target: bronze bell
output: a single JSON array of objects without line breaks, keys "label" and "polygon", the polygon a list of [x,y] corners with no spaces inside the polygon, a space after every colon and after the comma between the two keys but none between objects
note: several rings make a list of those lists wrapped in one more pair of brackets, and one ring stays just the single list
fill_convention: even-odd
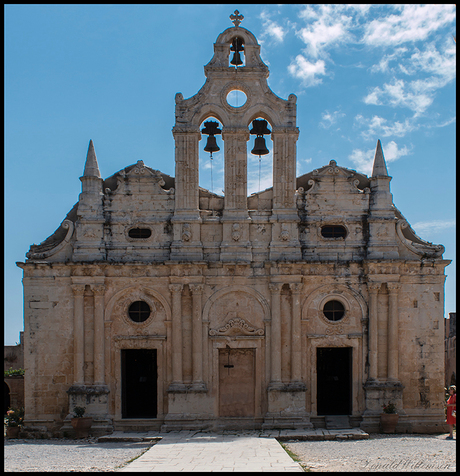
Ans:
[{"label": "bronze bell", "polygon": [[268,155],[269,151],[266,146],[265,140],[262,135],[255,138],[255,140],[254,147],[251,152],[252,154],[260,156],[264,155]]},{"label": "bronze bell", "polygon": [[237,66],[242,65],[243,63],[241,59],[240,54],[239,52],[235,52],[231,61],[230,60],[230,64]]},{"label": "bronze bell", "polygon": [[216,152],[220,150],[216,142],[216,138],[212,135],[208,135],[210,136],[207,139],[207,141],[204,151],[212,153],[211,154],[211,157],[213,152]]}]

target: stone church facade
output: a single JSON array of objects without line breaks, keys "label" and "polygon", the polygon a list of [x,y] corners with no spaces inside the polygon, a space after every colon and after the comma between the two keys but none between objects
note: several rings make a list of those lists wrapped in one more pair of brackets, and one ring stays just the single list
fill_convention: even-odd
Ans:
[{"label": "stone church facade", "polygon": [[[94,435],[122,429],[159,430],[213,428],[320,428],[328,415],[347,415],[352,425],[377,432],[383,404],[394,402],[400,415],[398,431],[434,432],[443,430],[444,339],[443,308],[445,274],[444,247],[421,240],[393,204],[388,171],[379,141],[370,178],[332,162],[296,178],[296,95],[281,99],[267,87],[268,68],[260,58],[256,37],[237,22],[219,35],[214,45],[214,56],[204,69],[206,80],[202,88],[188,100],[176,93],[176,121],[172,131],[175,141],[175,177],[168,176],[138,161],[104,180],[100,174],[93,142],[89,146],[78,201],[54,233],[41,244],[31,246],[24,263],[17,263],[24,273],[24,340],[26,425],[54,432],[71,431],[70,418],[74,405],[84,406],[93,420]],[[223,197],[199,187],[198,163],[201,128],[207,119],[218,122],[224,144],[225,188]],[[247,197],[247,155],[251,141],[251,125],[255,119],[267,121],[273,143],[273,187]],[[229,91],[244,91],[248,101],[236,108],[226,102]],[[235,46],[244,60],[240,66],[230,63]]]}]

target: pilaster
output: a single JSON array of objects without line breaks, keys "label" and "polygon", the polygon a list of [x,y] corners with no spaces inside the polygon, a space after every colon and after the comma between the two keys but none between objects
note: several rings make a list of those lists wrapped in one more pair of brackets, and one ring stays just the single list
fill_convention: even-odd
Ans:
[{"label": "pilaster", "polygon": [[84,385],[84,298],[85,286],[78,284],[71,285],[74,297],[74,327],[73,331],[74,339],[74,385]]},{"label": "pilaster", "polygon": [[399,348],[398,327],[399,320],[398,295],[398,291],[400,287],[400,284],[395,282],[388,282],[387,286],[389,294],[389,304],[388,327],[388,380],[393,381],[398,381],[399,377]]},{"label": "pilaster", "polygon": [[376,380],[378,373],[377,359],[378,357],[378,293],[382,283],[372,282],[368,282],[369,300],[369,324],[368,328],[369,336],[368,343],[369,341],[369,380]]}]

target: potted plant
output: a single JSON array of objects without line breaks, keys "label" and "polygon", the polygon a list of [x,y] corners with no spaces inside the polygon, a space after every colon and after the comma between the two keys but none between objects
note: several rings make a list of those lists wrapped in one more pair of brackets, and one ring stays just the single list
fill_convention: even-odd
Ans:
[{"label": "potted plant", "polygon": [[74,429],[76,433],[76,438],[86,438],[89,436],[89,432],[92,424],[92,417],[83,417],[87,408],[76,406],[73,411],[74,416],[71,420],[71,424]]},{"label": "potted plant", "polygon": [[6,426],[6,433],[8,438],[17,438],[24,419],[24,408],[11,408],[11,406],[8,410],[4,419],[4,423]]},{"label": "potted plant", "polygon": [[399,416],[396,411],[396,407],[394,403],[389,403],[383,406],[383,412],[380,416],[380,421],[383,434],[384,433],[394,433],[398,422]]}]

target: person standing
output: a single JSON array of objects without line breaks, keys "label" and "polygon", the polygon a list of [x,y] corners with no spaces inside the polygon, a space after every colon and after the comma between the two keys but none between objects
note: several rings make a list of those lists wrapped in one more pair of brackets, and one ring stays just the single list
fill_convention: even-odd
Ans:
[{"label": "person standing", "polygon": [[450,396],[446,404],[447,409],[446,416],[446,422],[449,426],[450,430],[450,435],[445,439],[453,439],[453,428],[456,423],[456,386],[452,385],[449,388],[449,392]]}]

